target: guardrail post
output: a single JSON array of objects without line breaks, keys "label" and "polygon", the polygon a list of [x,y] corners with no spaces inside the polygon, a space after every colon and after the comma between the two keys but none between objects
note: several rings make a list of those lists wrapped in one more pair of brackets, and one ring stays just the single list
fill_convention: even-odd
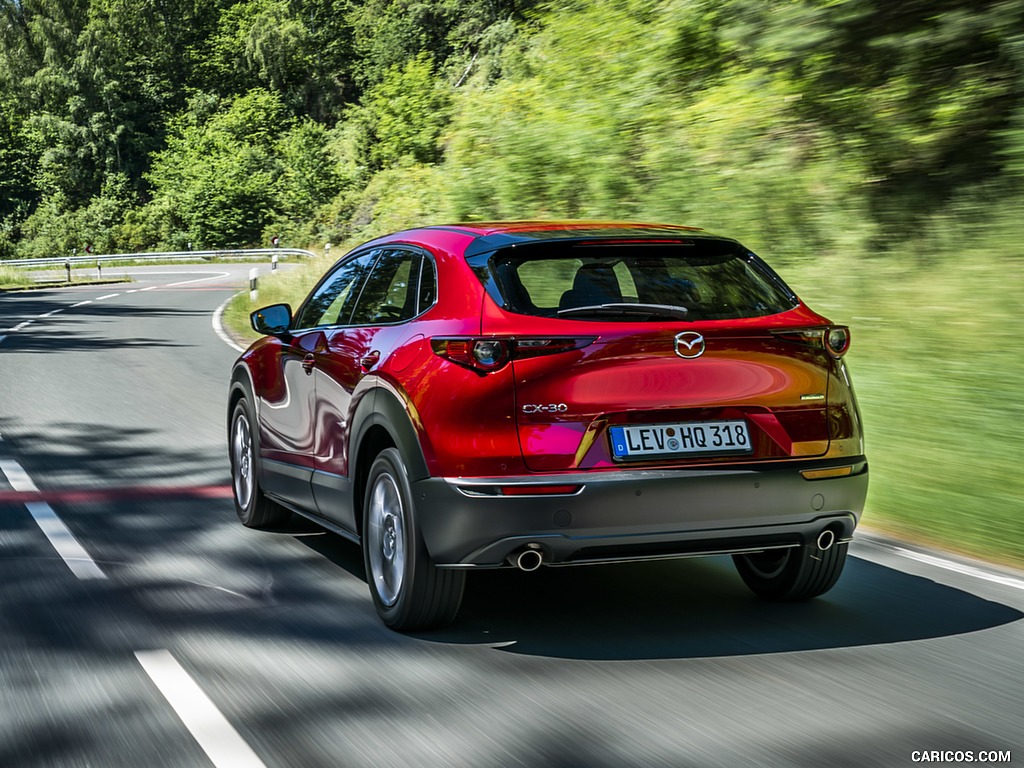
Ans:
[{"label": "guardrail post", "polygon": [[271,271],[275,273],[278,268],[278,256],[276,253],[272,255],[271,262]]},{"label": "guardrail post", "polygon": [[249,274],[250,301],[254,303],[258,300],[258,268],[251,268]]},{"label": "guardrail post", "polygon": [[97,260],[96,265],[97,267],[98,279],[102,279],[102,271],[101,262]]},{"label": "guardrail post", "polygon": [[65,260],[66,278],[66,282],[71,283],[71,263],[69,258]]}]

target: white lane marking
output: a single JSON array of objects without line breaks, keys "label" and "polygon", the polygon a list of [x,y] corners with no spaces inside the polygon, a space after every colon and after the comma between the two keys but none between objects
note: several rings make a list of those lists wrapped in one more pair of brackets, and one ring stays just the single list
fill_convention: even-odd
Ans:
[{"label": "white lane marking", "polygon": [[265,765],[193,679],[168,650],[136,651],[135,655],[141,665],[180,719],[217,768],[265,768]]},{"label": "white lane marking", "polygon": [[120,293],[112,293],[114,294],[103,295],[105,296],[98,297],[94,300],[98,301],[102,300],[116,297],[120,295]]},{"label": "white lane marking", "polygon": [[40,319],[50,317],[64,311],[64,308],[60,308],[51,311],[47,313],[42,314],[38,316]]},{"label": "white lane marking", "polygon": [[11,331],[19,331],[28,326],[32,324],[33,320],[29,320],[21,323],[9,329]]},{"label": "white lane marking", "polygon": [[92,300],[87,300],[71,305],[71,308],[74,308],[86,305],[92,303]]},{"label": "white lane marking", "polygon": [[149,291],[154,290],[159,286],[151,286],[141,289],[139,289],[141,293],[141,291]]},{"label": "white lane marking", "polygon": [[17,492],[34,493],[38,493],[38,489],[27,473],[17,461],[6,459],[0,459],[0,471],[6,478],[11,487]]},{"label": "white lane marking", "polygon": [[977,568],[938,557],[893,546],[895,552],[904,557],[940,568],[1012,588],[1024,590],[1024,581],[1011,577],[987,572]]},{"label": "white lane marking", "polygon": [[140,289],[131,289],[124,292],[127,294],[129,294],[137,292]]},{"label": "white lane marking", "polygon": [[[75,575],[80,579],[104,579],[105,575],[66,526],[47,503],[39,502],[26,502],[25,506],[51,544]],[[17,492],[38,493],[38,488],[18,462],[10,459],[1,459],[0,464],[0,471],[6,478],[11,487]]]},{"label": "white lane marking", "polygon": [[105,579],[106,575],[92,559],[67,527],[46,502],[29,502],[25,505],[39,527],[55,549],[75,575],[81,580],[98,579]]},{"label": "white lane marking", "polygon": [[164,287],[176,287],[178,286],[221,279],[230,277],[230,273],[226,272],[219,272],[207,277],[169,284]]},{"label": "white lane marking", "polygon": [[212,321],[212,326],[214,331],[222,341],[240,353],[245,349],[235,343],[228,335],[224,329],[222,320],[223,314],[227,306],[234,297],[230,297],[217,308],[213,314]]}]

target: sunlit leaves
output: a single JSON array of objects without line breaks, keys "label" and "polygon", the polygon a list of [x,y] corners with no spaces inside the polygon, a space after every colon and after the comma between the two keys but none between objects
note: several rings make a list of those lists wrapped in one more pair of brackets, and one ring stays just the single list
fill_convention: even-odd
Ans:
[{"label": "sunlit leaves", "polygon": [[346,179],[341,166],[331,151],[329,133],[323,126],[310,120],[305,120],[298,123],[280,138],[277,144],[277,154],[282,169],[278,184],[278,197],[282,211],[287,216],[300,222],[313,218],[319,207],[327,203],[340,192]]},{"label": "sunlit leaves", "polygon": [[[5,218],[5,254],[25,235],[56,243],[37,223],[19,228],[37,204],[69,227],[88,227],[82,210],[115,211],[110,237],[141,247],[188,242],[259,242],[270,227],[306,238],[347,230],[366,218],[375,175],[388,171],[385,198],[402,210],[400,170],[430,166],[443,178],[437,208],[470,218],[551,216],[677,218],[741,234],[781,253],[885,246],[908,236],[939,210],[963,210],[1024,182],[1024,0],[910,0],[898,3],[873,0],[345,0],[0,0],[0,103],[5,111],[0,140],[0,219]],[[129,196],[112,195],[109,180]]]},{"label": "sunlit leaves", "polygon": [[201,123],[180,122],[178,132],[169,138],[168,149],[158,154],[148,178],[154,189],[153,206],[163,206],[168,199],[180,223],[173,237],[177,244],[192,242],[195,247],[226,247],[252,244],[259,241],[264,227],[272,217],[276,208],[275,185],[282,171],[274,150],[277,133],[288,125],[280,98],[276,93],[255,90],[233,101]]},{"label": "sunlit leaves", "polygon": [[449,87],[434,77],[433,63],[429,55],[423,54],[403,65],[391,68],[380,83],[370,88],[364,96],[361,107],[353,113],[354,118],[366,131],[366,155],[372,167],[379,168],[392,166],[407,157],[415,162],[432,163],[440,160],[439,136],[448,119]]}]

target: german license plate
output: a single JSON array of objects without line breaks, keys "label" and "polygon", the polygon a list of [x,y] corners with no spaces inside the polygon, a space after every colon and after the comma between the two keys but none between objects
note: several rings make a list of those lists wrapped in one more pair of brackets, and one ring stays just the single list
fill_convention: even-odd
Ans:
[{"label": "german license plate", "polygon": [[613,456],[619,460],[695,454],[746,453],[751,451],[750,437],[746,422],[742,420],[720,420],[722,421],[689,422],[655,425],[620,426],[609,428]]}]

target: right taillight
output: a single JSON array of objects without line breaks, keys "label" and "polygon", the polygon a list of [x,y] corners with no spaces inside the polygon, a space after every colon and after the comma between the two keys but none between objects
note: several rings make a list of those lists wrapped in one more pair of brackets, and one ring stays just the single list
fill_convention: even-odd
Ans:
[{"label": "right taillight", "polygon": [[436,354],[450,361],[482,373],[490,373],[501,369],[511,360],[542,356],[579,349],[592,343],[596,337],[488,337],[477,338],[457,337],[436,337],[431,339],[431,347]]},{"label": "right taillight", "polygon": [[771,333],[779,338],[825,349],[831,356],[837,359],[842,357],[848,350],[850,345],[850,332],[847,326],[832,325],[832,326],[775,330]]},{"label": "right taillight", "polygon": [[848,328],[844,326],[833,326],[826,330],[824,334],[825,345],[827,350],[833,357],[838,358],[842,357],[847,351],[850,345],[850,333]]}]

